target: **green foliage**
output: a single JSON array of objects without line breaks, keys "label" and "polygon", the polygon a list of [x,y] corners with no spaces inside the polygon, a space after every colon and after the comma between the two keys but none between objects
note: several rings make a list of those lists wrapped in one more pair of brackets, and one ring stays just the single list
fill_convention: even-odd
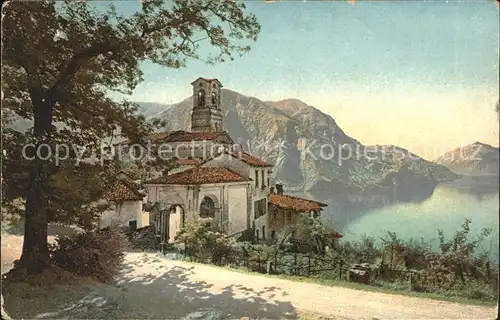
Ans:
[{"label": "green foliage", "polygon": [[[382,245],[377,244],[376,239],[365,235],[359,241],[341,241],[333,244],[332,251],[324,255],[319,252],[300,252],[297,247],[316,243],[318,238],[331,236],[329,232],[319,227],[316,222],[306,217],[298,222],[296,226],[291,226],[276,245],[269,245],[264,243],[254,244],[247,242],[236,242],[231,238],[212,230],[207,220],[192,220],[187,222],[176,240],[187,243],[187,255],[203,262],[222,263],[234,267],[263,272],[267,270],[267,263],[272,263],[271,272],[275,273],[307,276],[330,281],[346,279],[348,269],[352,264],[367,263],[371,265],[375,280],[372,285],[397,290],[424,292],[442,297],[457,297],[487,301],[496,301],[498,294],[498,267],[490,264],[489,258],[485,255],[476,255],[471,248],[476,247],[491,233],[484,229],[476,240],[469,240],[470,220],[466,220],[464,224],[451,240],[446,240],[440,231],[440,245],[445,249],[443,253],[433,252],[431,244],[423,239],[404,241],[397,237],[396,233],[390,232],[382,239]],[[467,253],[464,257],[455,256],[453,252]],[[409,282],[409,269],[412,269],[412,283]]]},{"label": "green foliage", "polygon": [[356,241],[344,242],[340,243],[336,248],[336,251],[342,259],[350,263],[374,263],[377,258],[381,256],[381,249],[376,246],[376,239],[365,235],[363,235],[360,240]]},{"label": "green foliage", "polygon": [[[85,229],[91,229],[99,214],[109,207],[108,205],[96,203],[102,198],[103,194],[110,186],[114,182],[116,171],[112,164],[102,166],[85,162],[77,164],[71,160],[66,160],[50,166],[51,174],[44,186],[44,197],[48,203],[45,207],[48,223],[61,223],[69,225],[77,225]],[[3,192],[2,205],[4,210],[17,219],[22,220],[25,213],[25,200],[28,195],[30,183],[29,176],[29,171],[33,164],[22,158],[19,150],[23,144],[13,144],[8,133],[4,140],[4,147],[7,153],[2,162],[2,188]]]},{"label": "green foliage", "polygon": [[154,226],[150,226],[142,228],[136,230],[129,235],[130,248],[146,251],[155,251],[159,250],[161,246],[160,239],[157,235]]},{"label": "green foliage", "polygon": [[96,232],[86,232],[78,234],[74,236],[66,236],[58,237],[55,244],[50,246],[50,255],[55,264],[60,267],[75,274],[93,277],[101,281],[105,281],[110,279],[118,272],[124,257],[124,251],[126,250],[128,243],[126,236],[121,232],[117,230],[108,230]]},{"label": "green foliage", "polygon": [[[143,79],[140,62],[149,61],[170,68],[182,68],[188,59],[199,59],[211,63],[224,61],[249,50],[248,43],[257,39],[260,28],[254,15],[246,13],[244,4],[227,1],[195,0],[143,1],[136,13],[120,15],[111,2],[107,8],[96,6],[92,1],[47,1],[9,1],[2,6],[2,102],[3,154],[2,204],[25,218],[25,244],[22,260],[24,266],[30,269],[46,259],[47,243],[43,238],[49,221],[76,223],[88,227],[103,207],[89,205],[100,197],[108,182],[106,173],[116,171],[109,156],[115,134],[127,137],[133,142],[140,142],[161,124],[158,120],[147,122],[137,111],[139,106],[126,100],[116,101],[109,97],[112,92],[130,94]],[[29,160],[22,156],[23,146],[32,142],[36,148],[45,143],[51,147],[42,152],[40,157]],[[66,145],[70,149],[62,162],[55,161],[54,157],[45,158],[58,145]],[[15,122],[21,119],[32,122],[32,128],[22,133],[15,130]],[[104,161],[87,161],[85,165],[77,167],[82,159],[95,159]],[[35,148],[28,148],[28,156],[35,156]]]},{"label": "green foliage", "polygon": [[208,261],[215,264],[221,264],[223,258],[231,257],[231,255],[236,245],[235,239],[212,228],[210,220],[197,218],[185,222],[184,225],[175,237],[176,242],[184,243],[186,252],[189,256],[201,261]]},{"label": "green foliage", "polygon": [[331,246],[336,240],[334,236],[335,233],[329,230],[317,219],[305,215],[301,215],[296,223],[287,227],[282,233],[281,239],[279,241],[280,246],[283,246],[291,250],[295,250],[301,246],[306,246],[319,253],[324,253],[325,247],[327,246]]}]

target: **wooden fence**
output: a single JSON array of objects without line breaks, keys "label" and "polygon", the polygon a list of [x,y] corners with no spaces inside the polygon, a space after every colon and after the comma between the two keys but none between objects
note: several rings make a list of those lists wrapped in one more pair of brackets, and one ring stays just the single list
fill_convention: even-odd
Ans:
[{"label": "wooden fence", "polygon": [[[419,279],[419,271],[408,269],[396,269],[386,265],[382,265],[368,269],[369,278],[364,281],[359,281],[359,279],[350,279],[350,275],[353,265],[338,257],[333,258],[311,253],[286,253],[281,250],[277,251],[266,251],[253,248],[240,248],[242,249],[221,257],[219,264],[228,266],[239,267],[243,267],[249,270],[262,273],[275,274],[283,274],[300,277],[319,277],[331,280],[347,280],[361,282],[368,284],[378,281],[391,282],[406,283],[409,290],[416,290],[416,284]],[[498,287],[497,277],[494,279],[481,279],[486,283],[492,281],[494,289]],[[453,274],[446,271],[442,271],[442,277]],[[464,277],[476,280],[472,275],[465,274]],[[186,258],[190,258],[185,250],[182,254]]]}]

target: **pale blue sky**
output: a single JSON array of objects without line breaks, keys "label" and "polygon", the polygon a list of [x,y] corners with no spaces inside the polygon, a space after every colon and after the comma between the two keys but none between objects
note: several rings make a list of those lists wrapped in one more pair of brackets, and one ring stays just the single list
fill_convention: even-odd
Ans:
[{"label": "pale blue sky", "polygon": [[[174,103],[191,95],[190,82],[199,76],[216,77],[228,88],[264,100],[277,100],[287,98],[297,98],[331,115],[347,133],[365,143],[386,143],[397,144],[423,154],[424,145],[433,144],[445,149],[471,143],[478,140],[498,146],[498,125],[494,107],[498,97],[498,76],[499,10],[494,1],[444,1],[396,1],[374,2],[358,1],[353,5],[343,1],[332,2],[322,1],[295,2],[287,1],[268,3],[261,1],[246,1],[247,9],[255,14],[262,26],[260,37],[248,54],[231,62],[210,66],[198,61],[190,61],[185,69],[178,70],[163,68],[147,63],[143,65],[145,82],[139,85],[132,96],[133,100],[165,103]],[[132,5],[124,1],[116,4],[119,9]]]}]

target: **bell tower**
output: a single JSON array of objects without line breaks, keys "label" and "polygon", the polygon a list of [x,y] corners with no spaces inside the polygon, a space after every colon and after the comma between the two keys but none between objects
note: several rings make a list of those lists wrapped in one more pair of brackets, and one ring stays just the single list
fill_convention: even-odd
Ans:
[{"label": "bell tower", "polygon": [[193,87],[193,108],[191,118],[191,132],[223,132],[222,121],[222,113],[220,107],[220,92],[223,85],[216,79],[206,79],[201,77],[190,83]]}]

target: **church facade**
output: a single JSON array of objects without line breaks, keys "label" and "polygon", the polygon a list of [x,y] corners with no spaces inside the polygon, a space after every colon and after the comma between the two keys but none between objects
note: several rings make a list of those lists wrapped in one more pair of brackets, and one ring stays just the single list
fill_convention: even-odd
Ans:
[{"label": "church facade", "polygon": [[191,117],[191,131],[159,132],[150,137],[157,144],[167,144],[170,150],[175,150],[174,158],[175,168],[165,173],[158,172],[143,181],[141,191],[145,193],[144,202],[150,216],[149,223],[154,226],[165,242],[174,242],[176,236],[185,221],[198,217],[208,219],[215,228],[232,236],[239,236],[246,232],[252,235],[255,240],[273,240],[288,224],[296,222],[296,215],[305,213],[317,216],[325,205],[315,201],[284,195],[279,185],[276,193],[271,185],[272,165],[242,150],[223,128],[223,118],[220,102],[222,84],[216,79],[199,78],[191,83],[193,90],[193,105]]}]

